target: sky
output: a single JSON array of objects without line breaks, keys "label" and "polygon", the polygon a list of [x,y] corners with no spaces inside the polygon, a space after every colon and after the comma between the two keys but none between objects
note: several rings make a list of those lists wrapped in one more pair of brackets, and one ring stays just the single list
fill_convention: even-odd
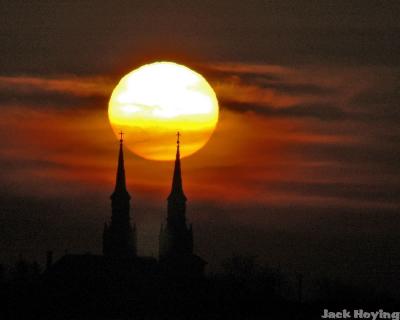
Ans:
[{"label": "sky", "polygon": [[[221,260],[234,253],[257,255],[262,261],[288,270],[326,275],[349,272],[353,276],[373,268],[383,274],[390,272],[399,260],[400,241],[397,236],[399,228],[400,152],[399,23],[400,5],[397,1],[185,1],[42,1],[34,3],[23,1],[0,1],[0,186],[0,262],[14,261],[19,255],[44,263],[46,249],[54,250],[57,257],[66,252],[101,252],[102,226],[111,214],[109,197],[114,185],[118,145],[107,117],[108,100],[113,89],[123,75],[145,63],[167,60],[183,64],[202,74],[216,91],[220,107],[220,120],[212,138],[202,150],[182,161],[184,188],[188,199],[188,216],[194,227],[196,252],[208,261],[210,270],[217,270]],[[166,201],[171,182],[173,163],[144,160],[127,151],[125,157],[128,187],[132,197],[132,214],[139,230],[139,253],[157,256],[158,231],[166,213]]]}]

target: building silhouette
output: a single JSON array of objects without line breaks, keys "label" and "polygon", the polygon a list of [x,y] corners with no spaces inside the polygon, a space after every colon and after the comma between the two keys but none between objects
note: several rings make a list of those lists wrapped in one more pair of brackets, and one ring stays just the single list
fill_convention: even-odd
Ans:
[{"label": "building silhouette", "polygon": [[172,182],[171,191],[167,199],[167,215],[166,224],[161,225],[159,240],[159,261],[161,266],[168,274],[176,276],[186,275],[187,276],[202,274],[206,263],[203,259],[193,254],[193,234],[192,225],[187,226],[186,217],[186,203],[187,199],[184,193],[183,189],[181,171],[179,132],[177,133],[177,147],[175,163]]},{"label": "building silhouette", "polygon": [[116,276],[118,281],[126,281],[134,286],[138,279],[151,281],[155,279],[200,278],[204,275],[205,261],[199,257],[193,254],[193,240],[192,227],[187,225],[186,218],[186,203],[187,199],[183,192],[179,148],[179,135],[178,133],[177,150],[171,192],[167,199],[168,203],[166,225],[161,227],[160,237],[159,260],[152,257],[142,257],[137,255],[136,234],[136,225],[131,223],[130,206],[131,197],[126,186],[126,178],[124,164],[123,141],[121,131],[115,187],[111,197],[111,218],[109,223],[105,222],[102,241],[103,249],[103,255],[84,254],[66,254],[53,264],[51,260],[51,253],[48,253],[48,261],[46,271],[47,278],[55,280],[65,280],[69,283],[76,283],[77,287],[84,281],[92,280],[97,283],[104,281],[113,281]]},{"label": "building silhouette", "polygon": [[116,177],[115,189],[111,196],[111,202],[112,212],[110,224],[105,223],[103,235],[103,255],[107,257],[123,258],[130,257],[135,257],[137,253],[136,244],[136,225],[131,226],[130,215],[130,201],[131,197],[127,190],[124,164],[122,132],[121,134],[119,152],[118,163]]},{"label": "building silhouette", "polygon": [[[52,251],[47,253],[46,270],[41,274],[37,263],[30,264],[21,259],[12,273],[12,281],[4,282],[4,269],[0,266],[0,312],[0,319],[207,319],[211,318],[254,319],[267,318],[294,319],[319,319],[326,305],[338,308],[344,305],[359,308],[363,306],[382,307],[382,297],[362,288],[356,291],[340,283],[330,282],[321,282],[317,300],[305,303],[303,274],[297,275],[297,297],[290,294],[290,285],[286,286],[280,272],[255,263],[255,257],[235,256],[222,263],[226,273],[203,277],[206,262],[193,252],[193,228],[186,220],[186,207],[187,199],[184,193],[181,168],[179,133],[170,194],[167,199],[166,221],[161,226],[159,237],[159,258],[137,256],[136,248],[136,228],[130,217],[130,196],[126,186],[122,134],[120,141],[115,187],[111,197],[111,221],[105,224],[103,236],[103,255],[83,254],[66,254],[53,264]],[[398,307],[398,301],[389,299],[388,310]],[[280,295],[287,290],[287,297]],[[3,312],[11,317],[2,317]]]}]

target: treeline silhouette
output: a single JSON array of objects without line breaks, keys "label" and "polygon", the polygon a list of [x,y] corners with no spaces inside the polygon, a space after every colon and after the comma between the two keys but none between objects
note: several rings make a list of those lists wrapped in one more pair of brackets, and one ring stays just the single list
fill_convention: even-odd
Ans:
[{"label": "treeline silhouette", "polygon": [[0,266],[1,319],[196,319],[320,319],[324,308],[337,312],[342,309],[364,308],[372,311],[382,309],[395,311],[399,303],[388,295],[377,293],[371,288],[356,287],[334,280],[323,279],[316,283],[317,292],[313,299],[304,299],[304,292],[307,285],[307,275],[295,274],[285,274],[278,269],[259,263],[255,256],[234,255],[222,262],[222,272],[210,274],[203,278],[192,278],[172,277],[153,270],[144,270],[131,272],[129,266],[121,262],[112,262],[108,265],[105,273],[96,267],[96,256],[87,254],[87,259],[80,259],[86,266],[79,270],[65,270],[59,269],[55,272],[40,268],[37,262],[28,262],[21,258],[11,269]]}]

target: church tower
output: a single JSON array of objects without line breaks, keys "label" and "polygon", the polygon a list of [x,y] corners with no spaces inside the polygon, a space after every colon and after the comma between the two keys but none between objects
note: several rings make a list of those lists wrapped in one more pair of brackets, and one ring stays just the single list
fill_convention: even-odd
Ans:
[{"label": "church tower", "polygon": [[171,191],[167,199],[167,217],[166,226],[162,225],[160,233],[159,254],[160,260],[170,257],[176,257],[189,256],[193,254],[193,242],[192,225],[188,226],[186,222],[186,203],[187,199],[183,190],[181,172],[179,131],[177,137],[177,148],[175,164],[172,183]]},{"label": "church tower", "polygon": [[171,191],[167,199],[167,215],[166,224],[161,226],[159,241],[159,261],[161,269],[164,273],[170,277],[187,278],[198,278],[203,276],[206,263],[203,259],[193,253],[193,238],[192,225],[187,226],[186,217],[186,203],[187,199],[183,190],[181,172],[179,131],[177,134],[177,150],[173,175]]},{"label": "church tower", "polygon": [[111,198],[112,214],[110,223],[105,223],[103,237],[103,253],[105,257],[121,258],[136,257],[136,229],[135,225],[131,226],[130,219],[130,201],[131,197],[127,190],[124,165],[123,146],[122,131],[121,133],[118,163],[115,188],[110,198]]}]

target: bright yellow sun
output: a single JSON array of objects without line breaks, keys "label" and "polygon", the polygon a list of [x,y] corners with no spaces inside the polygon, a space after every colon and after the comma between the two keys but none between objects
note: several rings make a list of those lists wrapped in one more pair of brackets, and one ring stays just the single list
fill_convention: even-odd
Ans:
[{"label": "bright yellow sun", "polygon": [[215,92],[202,75],[184,66],[171,62],[157,62],[145,65],[129,73],[123,77],[113,91],[109,103],[108,113],[110,122],[114,131],[118,137],[121,130],[125,133],[125,145],[136,154],[144,158],[154,160],[174,160],[176,151],[175,136],[178,130],[182,135],[180,152],[182,157],[189,156],[203,147],[209,139],[217,124],[219,109]]}]

